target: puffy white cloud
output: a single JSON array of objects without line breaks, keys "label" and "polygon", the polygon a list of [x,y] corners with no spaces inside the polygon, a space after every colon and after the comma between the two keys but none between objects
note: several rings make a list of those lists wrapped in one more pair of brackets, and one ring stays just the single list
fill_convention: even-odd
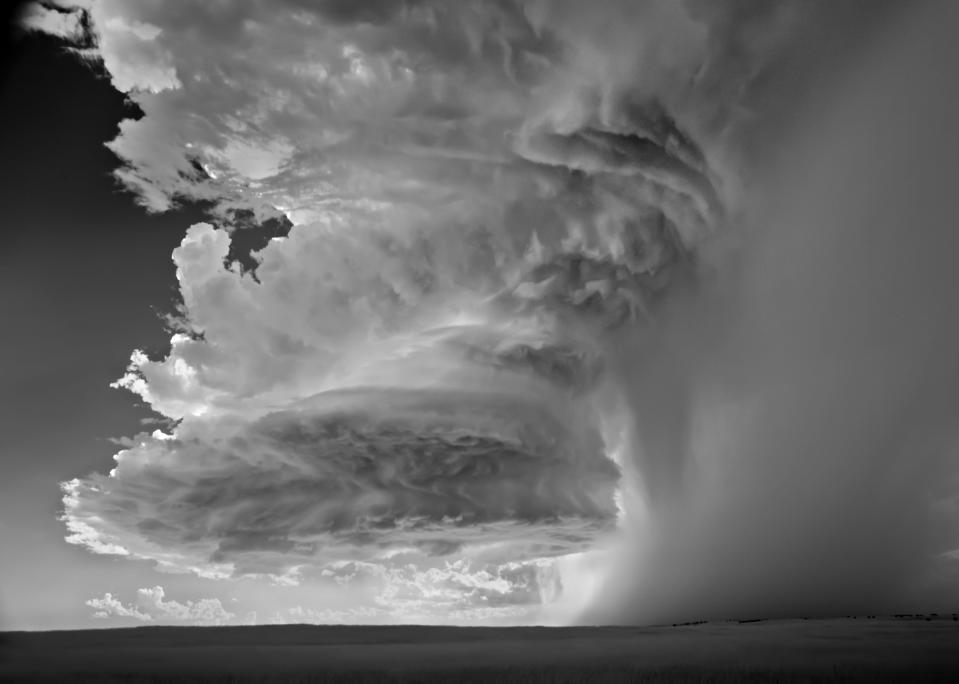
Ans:
[{"label": "puffy white cloud", "polygon": [[219,599],[204,598],[183,603],[173,600],[165,600],[165,590],[159,586],[138,589],[135,601],[129,604],[125,604],[110,593],[106,593],[103,597],[87,600],[86,604],[95,610],[94,617],[99,619],[118,618],[130,618],[143,622],[149,622],[200,625],[221,625],[229,623],[237,617],[223,608]]},{"label": "puffy white cloud", "polygon": [[126,605],[114,597],[111,593],[107,592],[100,598],[89,599],[86,604],[95,610],[94,617],[100,619],[104,619],[112,617],[131,618],[145,622],[153,620],[152,616],[140,610],[134,605]]},{"label": "puffy white cloud", "polygon": [[136,21],[129,22],[119,15],[110,15],[100,20],[97,4],[93,16],[98,33],[98,53],[111,76],[113,85],[122,92],[141,90],[157,93],[164,90],[180,88],[181,84],[177,76],[172,54],[161,47],[158,39],[163,30],[152,24]]},{"label": "puffy white cloud", "polygon": [[66,10],[58,11],[57,8],[34,4],[27,7],[20,19],[21,25],[28,30],[38,31],[75,41],[81,41],[84,36],[84,29],[81,22],[82,15],[80,12]]}]

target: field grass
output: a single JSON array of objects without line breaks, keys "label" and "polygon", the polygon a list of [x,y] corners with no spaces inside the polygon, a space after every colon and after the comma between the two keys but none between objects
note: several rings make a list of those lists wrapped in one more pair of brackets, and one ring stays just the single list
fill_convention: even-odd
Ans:
[{"label": "field grass", "polygon": [[959,623],[948,616],[920,620],[910,616],[896,618],[721,622],[654,627],[544,628],[485,628],[337,626],[167,627],[41,632],[9,632],[0,634],[0,682],[74,681],[83,682],[345,682],[349,683],[516,682],[541,683],[566,682],[866,682],[959,681]]}]

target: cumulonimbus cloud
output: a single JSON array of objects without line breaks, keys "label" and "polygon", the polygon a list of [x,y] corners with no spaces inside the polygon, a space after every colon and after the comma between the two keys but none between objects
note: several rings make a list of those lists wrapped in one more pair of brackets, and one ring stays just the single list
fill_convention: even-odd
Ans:
[{"label": "cumulonimbus cloud", "polygon": [[[216,577],[256,574],[285,578],[344,559],[388,564],[398,550],[414,558],[488,552],[484,573],[502,574],[509,563],[583,551],[616,525],[620,476],[607,413],[617,380],[607,369],[608,334],[629,325],[654,326],[669,285],[689,277],[698,247],[723,228],[735,203],[739,153],[734,145],[750,85],[794,14],[794,3],[746,12],[738,2],[721,12],[698,2],[540,2],[245,2],[230,5],[89,0],[31,14],[30,26],[73,36],[82,31],[80,52],[101,61],[108,76],[144,113],[123,123],[110,146],[122,162],[116,175],[147,209],[161,212],[182,201],[209,201],[212,221],[192,226],[173,255],[182,301],[168,356],[155,360],[138,351],[117,386],[133,391],[176,425],[138,438],[116,456],[116,469],[63,483],[68,540],[97,552],[151,559],[161,567]],[[251,254],[236,254],[246,217],[283,219],[286,229]]]}]

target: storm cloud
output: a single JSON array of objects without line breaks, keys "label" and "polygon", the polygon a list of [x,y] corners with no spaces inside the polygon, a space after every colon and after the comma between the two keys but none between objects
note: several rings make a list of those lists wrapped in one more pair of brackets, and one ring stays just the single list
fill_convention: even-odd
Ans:
[{"label": "storm cloud", "polygon": [[[435,570],[435,558],[468,561],[474,582],[502,578],[511,600],[537,604],[557,597],[514,569],[593,551],[614,564],[604,578],[567,577],[555,586],[604,585],[586,619],[653,620],[701,610],[734,612],[786,606],[774,589],[793,557],[770,551],[780,541],[808,557],[838,548],[812,542],[823,521],[805,507],[776,508],[777,481],[794,471],[807,501],[835,521],[868,471],[886,483],[892,456],[869,462],[874,443],[859,440],[906,405],[866,405],[829,383],[847,383],[865,392],[876,369],[921,349],[892,342],[873,367],[850,370],[848,335],[887,330],[868,312],[854,326],[843,310],[812,305],[800,292],[847,291],[864,312],[874,271],[841,267],[809,246],[814,234],[829,254],[863,255],[826,230],[832,219],[803,207],[776,182],[803,184],[767,147],[778,136],[797,151],[807,105],[844,26],[870,32],[884,12],[797,2],[389,2],[176,3],[91,1],[32,11],[27,25],[64,35],[143,111],[108,144],[122,163],[115,175],[149,212],[196,200],[209,203],[211,221],[191,226],[173,256],[181,296],[164,359],[134,351],[127,373],[117,381],[170,421],[169,429],[130,438],[113,471],[63,482],[67,539],[97,552],[152,560],[163,569],[220,577],[260,575],[287,582],[352,561],[393,572],[407,562]],[[903,507],[865,506],[886,523],[840,528],[860,539],[862,551],[808,573],[810,586],[827,598],[845,590],[853,576],[881,566],[886,543],[903,565],[932,549],[903,542],[925,525],[912,515],[927,502],[928,462],[908,484]],[[770,586],[712,602],[708,558],[720,558],[717,583],[735,586],[741,558],[754,553],[773,560],[752,565]],[[865,412],[835,429],[827,410],[836,394]],[[912,578],[904,569],[862,593],[864,603]],[[489,604],[487,593],[459,591],[450,612]],[[243,238],[268,219],[285,227],[262,241]],[[892,393],[914,387],[911,367],[898,366]],[[758,521],[768,511],[782,512],[776,534]],[[834,365],[825,370],[807,360],[817,347]],[[781,235],[790,258],[767,256]]]}]

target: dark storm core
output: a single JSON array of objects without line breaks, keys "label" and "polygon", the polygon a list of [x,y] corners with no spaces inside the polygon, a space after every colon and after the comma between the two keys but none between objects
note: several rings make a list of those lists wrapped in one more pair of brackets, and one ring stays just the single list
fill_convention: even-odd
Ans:
[{"label": "dark storm core", "polygon": [[959,89],[938,65],[955,57],[945,25],[955,25],[956,12],[927,7],[903,25],[887,25],[868,48],[850,51],[845,65],[815,91],[817,98],[784,122],[779,144],[753,163],[767,175],[755,178],[737,220],[748,242],[735,253],[734,272],[714,272],[709,292],[681,293],[657,333],[636,333],[649,353],[637,364],[626,351],[619,359],[636,417],[636,475],[650,490],[634,533],[639,537],[625,552],[585,619],[589,622],[845,614],[900,610],[907,605],[934,609],[955,594],[955,557],[941,554],[956,547],[956,422],[953,409],[959,396],[959,365],[953,352],[959,336],[954,296],[959,284],[951,258],[959,244],[951,219],[952,162],[959,153],[949,122],[959,113]]}]

